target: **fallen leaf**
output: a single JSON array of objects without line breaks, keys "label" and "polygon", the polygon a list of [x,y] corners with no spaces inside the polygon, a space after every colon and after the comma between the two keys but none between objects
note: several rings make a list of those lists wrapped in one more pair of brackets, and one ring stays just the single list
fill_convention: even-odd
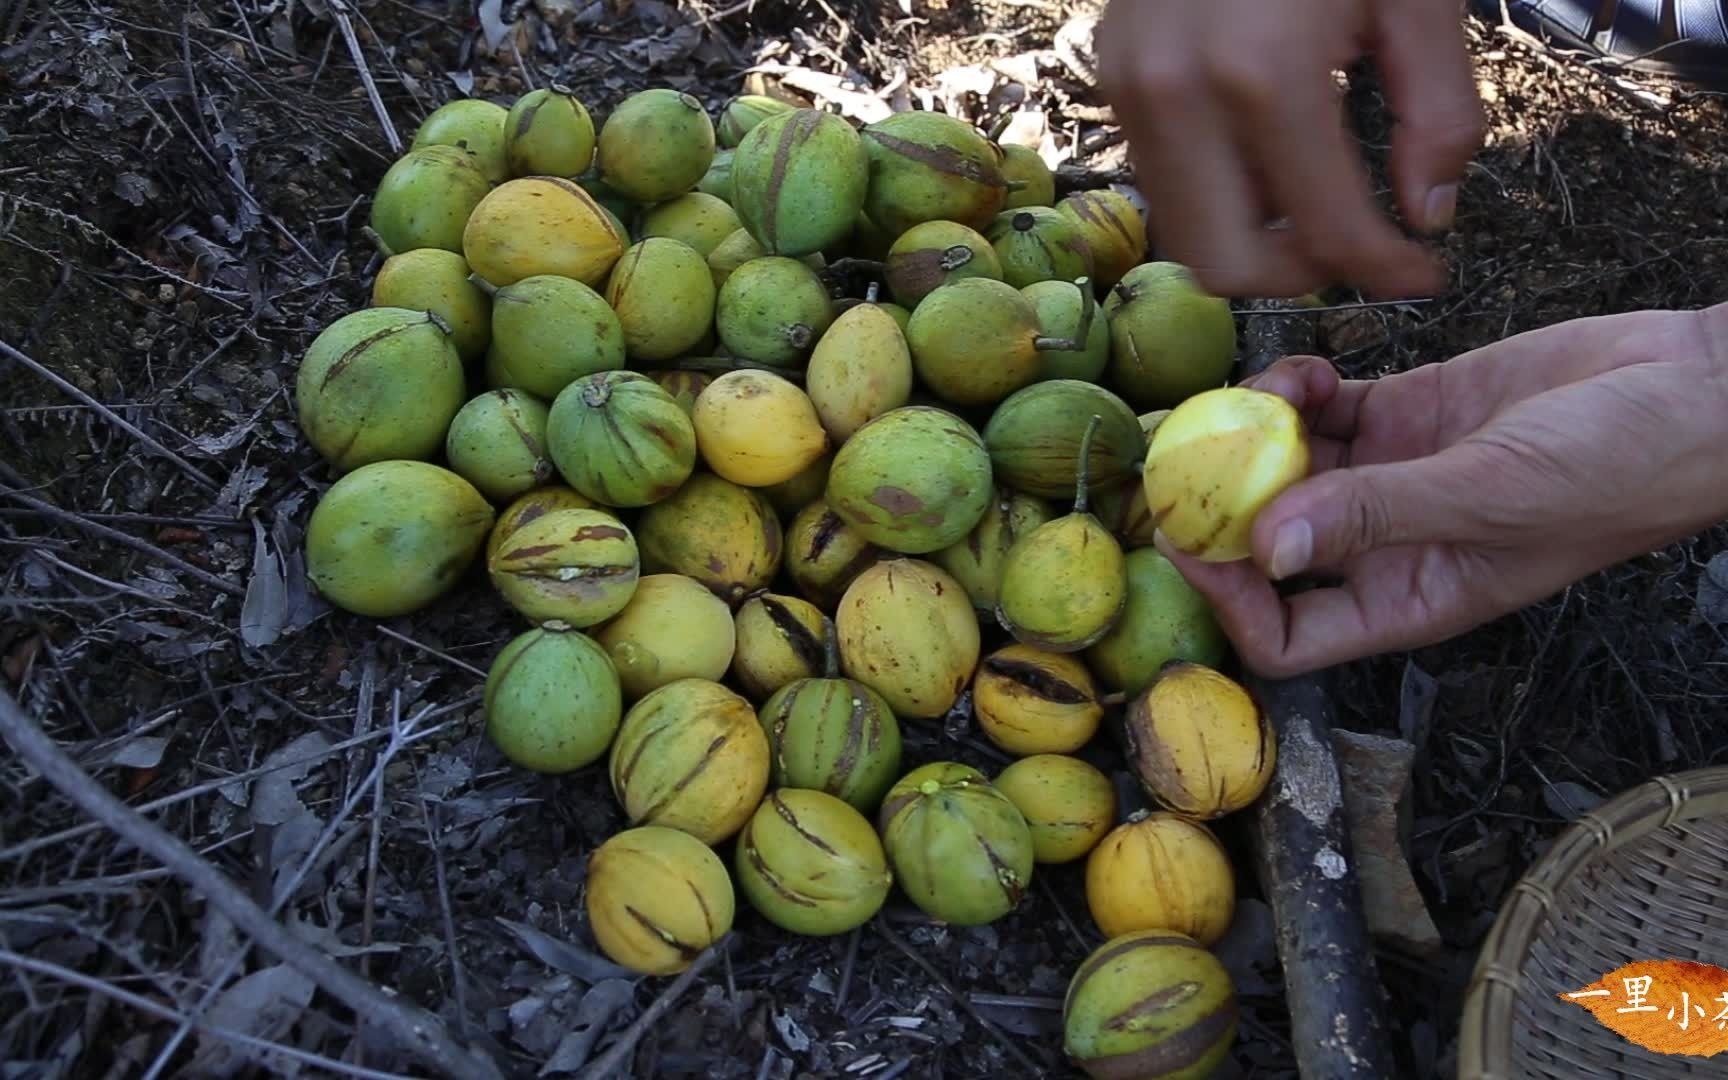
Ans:
[{"label": "fallen leaf", "polygon": [[1712,557],[1701,573],[1697,590],[1696,605],[1699,615],[1713,625],[1720,626],[1728,624],[1728,552],[1721,552]]},{"label": "fallen leaf", "polygon": [[607,979],[597,983],[586,992],[577,1007],[572,1030],[565,1035],[540,1071],[540,1076],[574,1071],[587,1062],[600,1038],[609,1027],[613,1018],[633,1000],[634,984],[624,979]]},{"label": "fallen leaf", "polygon": [[1415,664],[1413,660],[1407,659],[1403,672],[1400,693],[1399,731],[1403,738],[1419,750],[1424,746],[1430,726],[1432,713],[1438,697],[1439,685],[1437,680]]},{"label": "fallen leaf", "polygon": [[497,916],[495,920],[511,931],[532,954],[550,967],[571,975],[587,983],[595,984],[608,979],[630,978],[632,974],[628,970],[576,945],[545,933],[527,924]]},{"label": "fallen leaf", "polygon": [[[314,731],[304,734],[270,754],[263,763],[264,773],[254,782],[250,802],[250,814],[255,825],[281,825],[304,811],[305,807],[295,790],[295,784],[304,779],[315,762],[308,760],[328,752],[331,744],[323,733]],[[281,768],[273,768],[285,762],[296,762]]]},{"label": "fallen leaf", "polygon": [[[248,974],[227,987],[211,1006],[206,1017],[214,1025],[272,1041],[280,1040],[294,1025],[309,1004],[316,985],[309,979],[284,963]],[[296,1068],[292,1061],[220,1036],[200,1033],[198,1054],[189,1071],[198,1076],[231,1077],[253,1061],[272,1073]]]},{"label": "fallen leaf", "polygon": [[93,761],[86,763],[88,767],[119,766],[142,769],[152,769],[160,764],[169,741],[167,737],[151,736],[139,736],[119,743]]},{"label": "fallen leaf", "polygon": [[1559,781],[1546,783],[1543,791],[1544,801],[1550,811],[1564,820],[1570,821],[1596,808],[1605,801],[1604,797],[1572,781]]},{"label": "fallen leaf", "polygon": [[1339,730],[1332,732],[1338,757],[1344,805],[1363,898],[1365,919],[1372,935],[1398,942],[1418,954],[1432,950],[1443,943],[1407,863],[1402,844],[1400,814],[1415,751],[1413,746],[1402,740]]},{"label": "fallen leaf", "polygon": [[280,559],[269,547],[263,525],[257,518],[253,518],[255,541],[252,573],[243,601],[240,618],[240,631],[247,645],[258,647],[270,645],[279,638],[286,616],[287,592]]}]

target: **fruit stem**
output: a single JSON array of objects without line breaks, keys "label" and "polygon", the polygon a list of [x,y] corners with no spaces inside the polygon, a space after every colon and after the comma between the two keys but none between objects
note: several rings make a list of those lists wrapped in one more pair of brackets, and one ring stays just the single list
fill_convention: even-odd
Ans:
[{"label": "fruit stem", "polygon": [[559,83],[555,82],[550,84],[548,88],[551,93],[568,98],[575,98],[575,93],[571,88]]},{"label": "fruit stem", "polygon": [[1010,193],[1017,192],[1023,190],[1029,186],[1029,182],[1021,179],[1009,179],[1004,181],[1004,187]]},{"label": "fruit stem", "polygon": [[1102,422],[1102,415],[1094,413],[1090,418],[1081,440],[1079,458],[1077,464],[1077,487],[1074,508],[1075,514],[1087,513],[1089,488],[1089,456],[1094,434]]},{"label": "fruit stem", "polygon": [[467,278],[468,282],[478,288],[490,298],[495,296],[499,290],[497,286],[485,279],[476,271],[470,273]]},{"label": "fruit stem", "polygon": [[938,264],[943,271],[951,271],[961,268],[973,260],[974,253],[970,247],[964,244],[956,244],[945,249],[939,259]]},{"label": "fruit stem", "polygon": [[674,366],[679,370],[723,373],[743,369],[766,371],[780,376],[796,383],[801,383],[806,375],[803,369],[766,364],[727,356],[712,356],[688,358],[676,361]]},{"label": "fruit stem", "polygon": [[839,651],[836,625],[833,619],[824,614],[822,621],[823,627],[824,677],[828,679],[838,679],[840,675]]},{"label": "fruit stem", "polygon": [[1124,704],[1127,700],[1127,694],[1120,692],[1116,692],[1100,696],[1098,703],[1102,706],[1108,708]]},{"label": "fruit stem", "polygon": [[1072,338],[1058,338],[1041,336],[1034,338],[1034,348],[1039,351],[1078,351],[1084,349],[1088,340],[1096,306],[1088,276],[1075,278],[1073,283],[1080,290],[1082,306],[1081,317]]},{"label": "fruit stem", "polygon": [[880,290],[880,283],[876,281],[871,281],[867,287],[865,299],[865,303],[874,304],[878,303],[878,299]]},{"label": "fruit stem", "polygon": [[998,141],[1012,123],[1014,114],[1010,112],[1005,112],[994,122],[988,131],[987,136],[992,142]]},{"label": "fruit stem", "polygon": [[1022,211],[1015,214],[1011,221],[1012,227],[1019,232],[1029,232],[1036,226],[1036,219],[1033,214]]},{"label": "fruit stem", "polygon": [[369,226],[362,226],[361,231],[362,235],[371,242],[377,252],[387,259],[395,254],[379,234]]},{"label": "fruit stem", "polygon": [[453,328],[450,323],[434,311],[428,310],[425,312],[429,321],[447,337],[453,334]]}]

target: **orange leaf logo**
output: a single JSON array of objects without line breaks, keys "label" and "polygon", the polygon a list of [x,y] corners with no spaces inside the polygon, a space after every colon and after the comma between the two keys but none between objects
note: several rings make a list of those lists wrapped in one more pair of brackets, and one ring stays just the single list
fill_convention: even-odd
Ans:
[{"label": "orange leaf logo", "polygon": [[1677,960],[1654,960],[1629,963],[1576,990],[1557,995],[1588,1010],[1600,1024],[1636,1045],[1659,1054],[1710,1057],[1728,1050],[1728,971],[1716,965]]}]

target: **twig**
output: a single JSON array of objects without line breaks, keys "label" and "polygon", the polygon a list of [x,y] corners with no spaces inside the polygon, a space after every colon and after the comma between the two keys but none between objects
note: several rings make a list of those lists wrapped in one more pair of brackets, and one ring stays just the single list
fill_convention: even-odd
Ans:
[{"label": "twig", "polygon": [[841,979],[835,994],[834,1011],[839,1014],[848,995],[855,971],[856,961],[862,934],[862,927],[853,929],[849,935],[846,953],[842,970]]},{"label": "twig", "polygon": [[973,1005],[971,1001],[946,979],[931,962],[915,950],[880,917],[872,921],[877,933],[911,960],[945,991],[955,1003],[999,1042],[1007,1053],[1022,1068],[1024,1076],[1044,1076],[1047,1070],[1036,1063]]},{"label": "twig", "polygon": [[605,1080],[624,1065],[643,1035],[714,962],[728,945],[730,938],[729,932],[704,950],[608,1048],[605,1052],[580,1074],[580,1080]]},{"label": "twig", "polygon": [[133,436],[174,464],[201,488],[213,493],[220,492],[220,486],[187,461],[147,434],[77,387],[35,360],[4,341],[0,341],[0,353],[31,370],[52,383],[59,389],[92,408],[105,418]]},{"label": "twig", "polygon": [[403,144],[378,91],[353,28],[347,0],[332,0],[330,6],[351,57],[357,69],[370,102],[389,143],[393,154],[400,155],[403,150]]},{"label": "twig", "polygon": [[[466,979],[459,952],[444,861],[433,819],[435,809],[428,805],[431,801],[421,788],[418,801],[429,847],[432,851],[442,922],[451,969],[457,1029],[459,1035],[467,1038]],[[392,709],[399,710],[400,691],[398,687]],[[415,767],[417,786],[420,779],[419,769]]]},{"label": "twig", "polygon": [[451,1040],[437,1016],[389,996],[300,939],[270,917],[228,878],[184,843],[121,802],[91,778],[23,712],[8,692],[0,689],[0,732],[18,754],[67,798],[132,845],[173,869],[193,890],[259,944],[357,1013],[378,1021],[418,1059],[448,1075],[504,1080],[494,1061]]},{"label": "twig", "polygon": [[378,622],[376,629],[388,636],[419,649],[431,655],[463,669],[483,679],[487,677],[487,672],[482,669],[390,628]]},{"label": "twig", "polygon": [[14,489],[4,489],[0,493],[32,507],[45,515],[152,556],[194,577],[213,588],[233,596],[242,596],[245,592],[239,585],[216,576],[144,540],[94,522]]},{"label": "twig", "polygon": [[109,996],[135,1009],[168,1020],[187,1020],[206,1033],[341,1074],[375,1080],[414,1080],[403,1074],[360,1068],[308,1051],[263,1039],[250,1034],[200,1020],[193,1021],[172,1009],[103,981],[55,964],[0,948],[0,963],[20,970],[33,972]]}]

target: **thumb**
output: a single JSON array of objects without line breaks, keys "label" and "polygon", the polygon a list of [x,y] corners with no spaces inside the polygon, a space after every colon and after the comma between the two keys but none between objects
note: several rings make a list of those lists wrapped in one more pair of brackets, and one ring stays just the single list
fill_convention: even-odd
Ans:
[{"label": "thumb", "polygon": [[1480,488],[1466,448],[1457,447],[1432,456],[1394,463],[1341,468],[1319,473],[1287,489],[1258,515],[1252,534],[1253,557],[1270,578],[1279,580],[1314,569],[1335,567],[1356,556],[1383,548],[1409,544],[1458,542],[1472,538],[1475,518],[1472,499]]},{"label": "thumb", "polygon": [[1399,204],[1406,218],[1422,231],[1439,232],[1451,228],[1459,185],[1465,168],[1483,143],[1485,120],[1463,31],[1461,7],[1455,0],[1391,0],[1380,5],[1377,32],[1378,60],[1391,108],[1397,117],[1390,166]]}]

